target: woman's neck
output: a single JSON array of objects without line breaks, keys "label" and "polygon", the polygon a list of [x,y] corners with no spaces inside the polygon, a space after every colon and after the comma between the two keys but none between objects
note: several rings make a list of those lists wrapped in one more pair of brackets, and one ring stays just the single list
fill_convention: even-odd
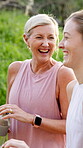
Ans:
[{"label": "woman's neck", "polygon": [[32,69],[33,73],[40,74],[48,70],[53,66],[54,66],[56,62],[52,59],[48,61],[44,62],[39,62],[33,60],[33,58],[30,64],[31,68],[31,71]]}]

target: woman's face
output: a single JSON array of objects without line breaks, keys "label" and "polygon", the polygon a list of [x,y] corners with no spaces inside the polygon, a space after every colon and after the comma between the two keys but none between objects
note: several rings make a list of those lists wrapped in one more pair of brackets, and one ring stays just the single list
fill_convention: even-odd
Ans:
[{"label": "woman's face", "polygon": [[71,19],[67,21],[64,28],[64,36],[62,40],[59,45],[59,47],[63,49],[64,57],[64,65],[74,69],[79,67],[83,62],[83,38],[81,33],[79,33],[77,29],[78,25],[79,24],[77,24],[72,20]]},{"label": "woman's face", "polygon": [[33,29],[32,28],[31,34],[27,40],[27,44],[30,48],[32,52],[32,58],[39,61],[44,61],[42,62],[49,60],[53,53],[56,47],[56,39],[57,39],[55,27],[53,24],[51,25],[38,26]]}]

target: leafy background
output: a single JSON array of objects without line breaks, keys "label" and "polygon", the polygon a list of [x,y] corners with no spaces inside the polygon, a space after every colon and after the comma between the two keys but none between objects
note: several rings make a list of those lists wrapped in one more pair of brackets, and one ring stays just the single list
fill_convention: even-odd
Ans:
[{"label": "leafy background", "polygon": [[22,12],[17,10],[18,11],[1,11],[0,14],[0,105],[5,103],[6,93],[7,82],[6,84],[7,76],[7,70],[10,63],[17,60],[25,60],[27,58],[31,58],[31,54],[24,43],[22,35],[23,35],[23,30],[24,32],[23,28],[25,23],[28,18],[28,17],[25,16]]}]

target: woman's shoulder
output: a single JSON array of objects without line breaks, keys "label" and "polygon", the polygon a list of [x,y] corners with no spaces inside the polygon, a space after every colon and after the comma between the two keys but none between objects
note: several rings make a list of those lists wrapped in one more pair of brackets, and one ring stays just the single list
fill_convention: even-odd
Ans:
[{"label": "woman's shoulder", "polygon": [[67,67],[63,65],[62,65],[59,70],[58,74],[59,76],[60,81],[61,79],[65,81],[65,80],[69,80],[70,81],[76,79],[75,75],[72,69]]},{"label": "woman's shoulder", "polygon": [[69,73],[73,73],[73,70],[72,69],[67,67],[62,64],[62,65],[59,71],[62,75],[64,72]]},{"label": "woman's shoulder", "polygon": [[[12,63],[11,63],[8,68],[8,75],[7,79],[8,91],[8,95],[9,93],[9,92],[13,83],[18,72],[22,64],[22,61],[16,61]],[[7,101],[8,103],[8,100]]]},{"label": "woman's shoulder", "polygon": [[17,73],[19,70],[23,62],[24,61],[17,61],[13,62],[9,65],[8,70],[8,72],[13,73]]},{"label": "woman's shoulder", "polygon": [[11,63],[8,68],[8,75],[12,76],[13,74],[14,76],[17,75],[18,72],[23,64],[25,65],[26,64],[30,62],[30,60],[26,60],[22,61],[16,61]]}]

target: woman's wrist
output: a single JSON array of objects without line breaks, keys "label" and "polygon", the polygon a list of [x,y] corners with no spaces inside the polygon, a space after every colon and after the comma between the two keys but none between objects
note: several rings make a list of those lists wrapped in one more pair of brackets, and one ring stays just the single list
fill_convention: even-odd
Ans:
[{"label": "woman's wrist", "polygon": [[27,113],[27,115],[26,119],[28,120],[25,121],[33,125],[35,115]]},{"label": "woman's wrist", "polygon": [[41,125],[42,121],[42,119],[40,115],[35,114],[32,124],[33,126],[37,128]]}]

